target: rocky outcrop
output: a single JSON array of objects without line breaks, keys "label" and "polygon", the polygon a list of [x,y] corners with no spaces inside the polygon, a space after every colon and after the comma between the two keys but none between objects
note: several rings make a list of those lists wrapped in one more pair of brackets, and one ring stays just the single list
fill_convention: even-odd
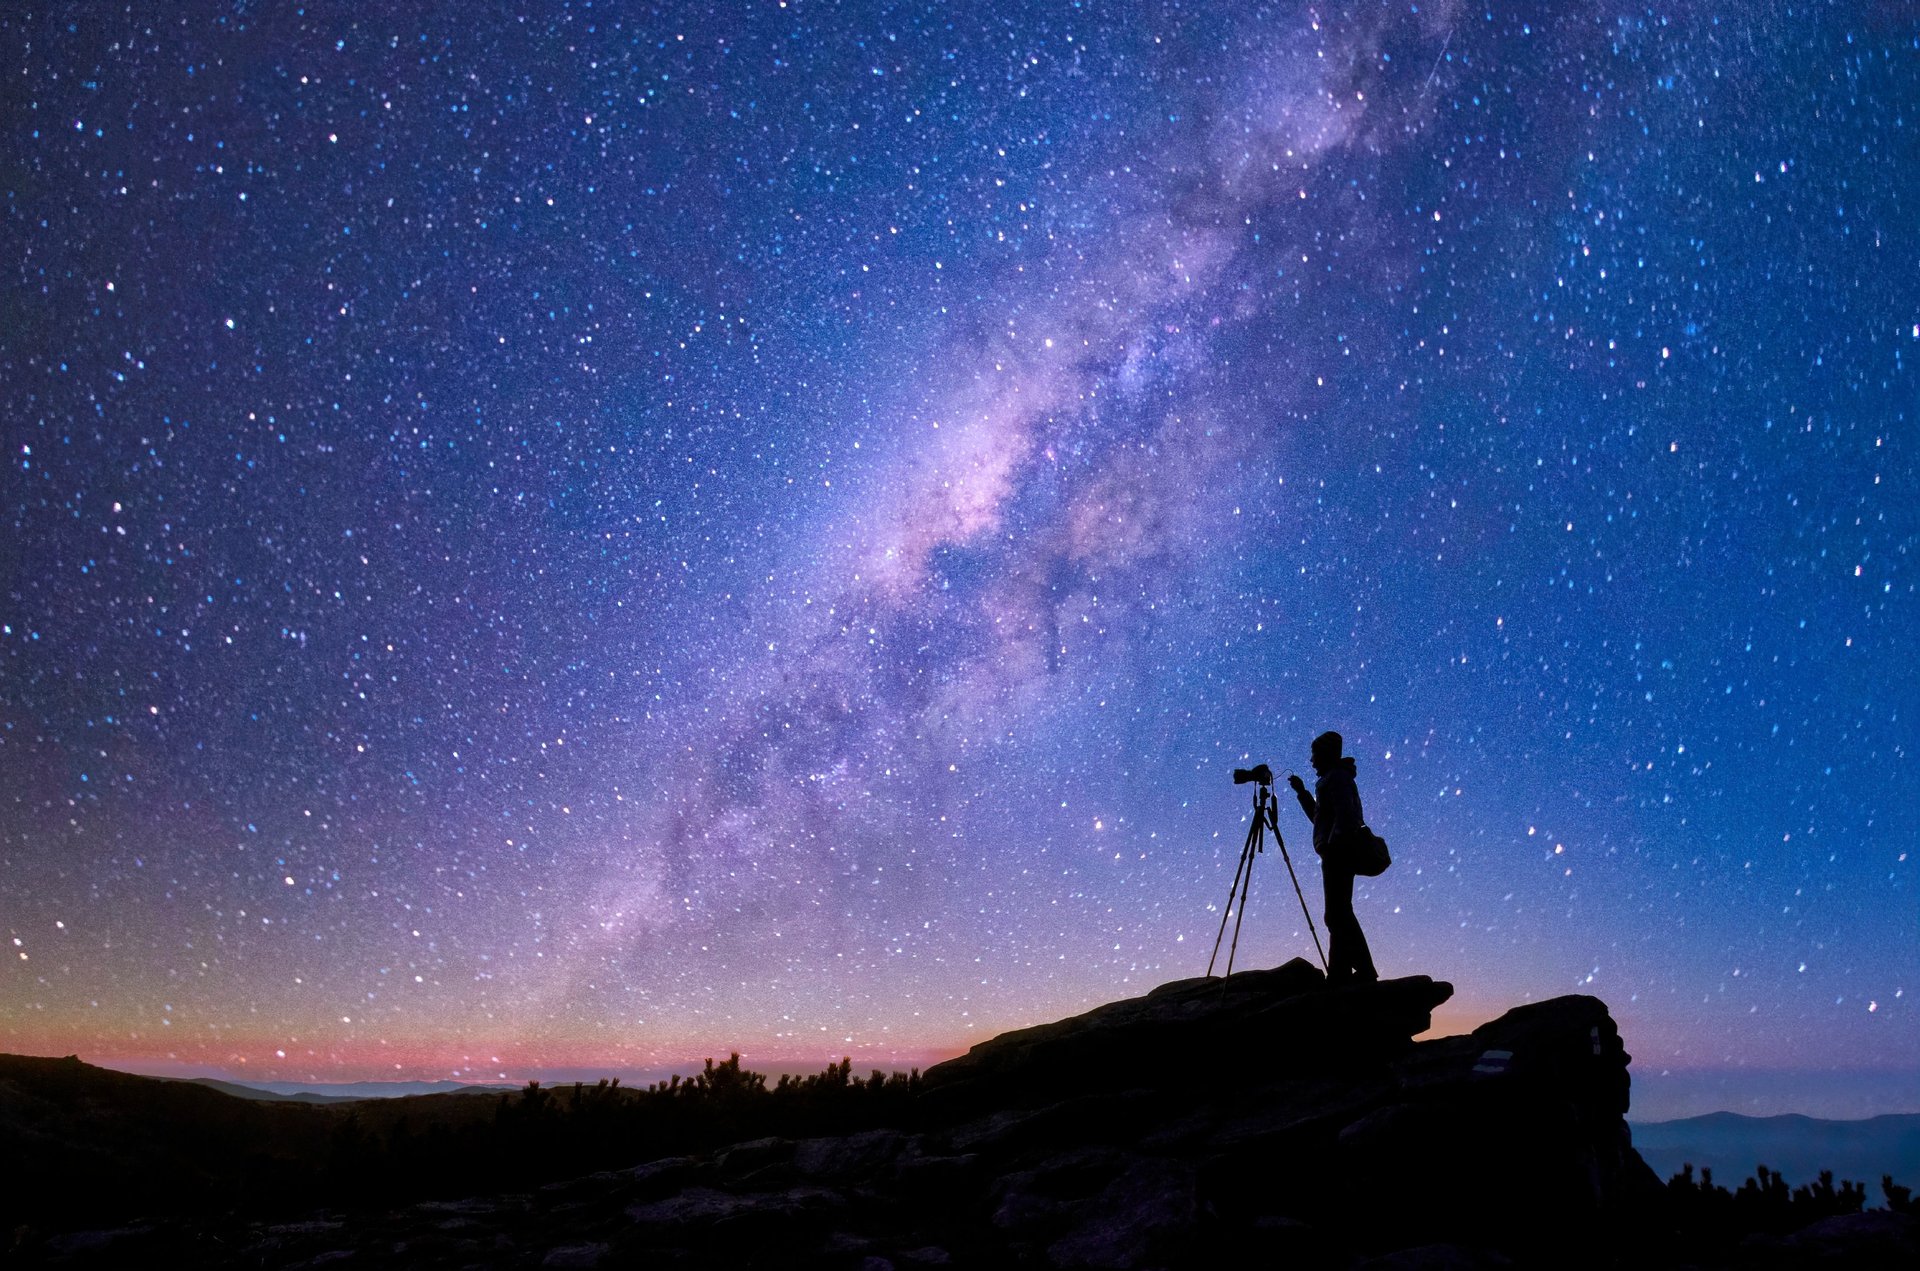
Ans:
[{"label": "rocky outcrop", "polygon": [[1298,958],[1278,968],[1245,972],[1224,980],[1209,977],[1171,982],[1140,998],[1111,1003],[1070,1019],[1002,1034],[927,1072],[924,1084],[931,1108],[948,1115],[984,1107],[1027,1107],[1103,1091],[1176,1086],[1197,1068],[1238,1056],[1254,1063],[1265,1077],[1338,1072],[1401,1055],[1431,1023],[1431,1010],[1451,997],[1453,986],[1421,976],[1329,991],[1319,970]]},{"label": "rocky outcrop", "polygon": [[529,1193],[417,1205],[378,1214],[322,1214],[300,1223],[184,1227],[162,1219],[111,1233],[71,1235],[30,1249],[31,1260],[76,1265],[150,1261],[191,1246],[200,1265],[615,1267],[662,1264],[861,1268],[967,1265],[1126,1268],[1241,1265],[1249,1255],[1300,1266],[1481,1266],[1582,1261],[1622,1237],[1660,1188],[1630,1147],[1625,1124],[1628,1057],[1602,1002],[1575,996],[1520,1008],[1467,1036],[1415,1043],[1451,986],[1421,977],[1330,990],[1314,967],[1299,961],[1230,978],[1181,981],[1074,1018],[999,1036],[930,1071],[901,1124],[838,1137],[764,1139],[552,1184]]}]

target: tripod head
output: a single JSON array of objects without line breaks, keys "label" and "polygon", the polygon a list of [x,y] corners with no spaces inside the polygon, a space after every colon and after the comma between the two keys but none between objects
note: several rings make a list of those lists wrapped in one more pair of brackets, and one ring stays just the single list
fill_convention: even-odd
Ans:
[{"label": "tripod head", "polygon": [[1268,764],[1262,763],[1252,768],[1237,768],[1233,770],[1233,779],[1236,784],[1256,783],[1254,823],[1249,838],[1252,853],[1264,853],[1264,830],[1271,830],[1277,842],[1280,837],[1277,823],[1276,804],[1272,791],[1274,773]]}]

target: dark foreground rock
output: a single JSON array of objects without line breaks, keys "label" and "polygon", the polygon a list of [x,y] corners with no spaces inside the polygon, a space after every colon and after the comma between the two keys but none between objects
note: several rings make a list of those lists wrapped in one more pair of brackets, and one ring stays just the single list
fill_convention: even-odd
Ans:
[{"label": "dark foreground rock", "polygon": [[[1670,1262],[1656,1255],[1662,1187],[1632,1149],[1625,1124],[1628,1058],[1605,1006],[1593,997],[1568,997],[1519,1008],[1467,1036],[1413,1043],[1452,988],[1423,976],[1334,990],[1300,961],[1223,980],[1188,980],[1060,1022],[1002,1035],[929,1072],[903,1124],[838,1137],[754,1139],[714,1152],[586,1175],[525,1192],[275,1223],[156,1218],[114,1229],[30,1239],[13,1251],[23,1264],[82,1266],[182,1264],[215,1267],[819,1267],[866,1271],[947,1266],[1132,1268],[1245,1266],[1457,1268]],[[1911,1219],[1866,1215],[1746,1250],[1759,1265],[1823,1265],[1854,1250],[1900,1253],[1913,1247]]]}]

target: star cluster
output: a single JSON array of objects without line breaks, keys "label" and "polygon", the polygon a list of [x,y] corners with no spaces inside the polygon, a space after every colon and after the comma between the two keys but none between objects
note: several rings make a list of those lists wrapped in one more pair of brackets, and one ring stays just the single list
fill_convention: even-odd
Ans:
[{"label": "star cluster", "polygon": [[[992,1034],[1204,971],[1250,810],[1234,765],[1304,769],[1309,738],[1338,727],[1397,863],[1358,899],[1382,972],[1453,980],[1452,1025],[1567,991],[1605,997],[1644,1070],[1912,1070],[1920,957],[1914,871],[1915,359],[1920,356],[1920,31],[1899,6],[1102,3],[773,3],[700,7],[599,4],[394,11],[185,3],[158,17],[83,8],[0,16],[6,82],[3,548],[0,552],[0,921],[11,944],[0,1004],[6,1047],[271,1078],[652,1071],[734,1047],[762,1066],[926,1062]],[[1313,954],[1282,861],[1258,862],[1241,964]],[[1290,804],[1281,825],[1311,901],[1318,868]]]}]

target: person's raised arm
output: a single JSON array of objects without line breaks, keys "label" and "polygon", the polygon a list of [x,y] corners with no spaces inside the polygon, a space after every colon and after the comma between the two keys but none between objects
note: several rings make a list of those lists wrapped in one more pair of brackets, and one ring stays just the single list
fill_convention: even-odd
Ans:
[{"label": "person's raised arm", "polygon": [[1315,821],[1317,809],[1314,795],[1308,791],[1302,779],[1296,774],[1289,773],[1287,779],[1288,783],[1294,792],[1302,810],[1310,822]]}]

